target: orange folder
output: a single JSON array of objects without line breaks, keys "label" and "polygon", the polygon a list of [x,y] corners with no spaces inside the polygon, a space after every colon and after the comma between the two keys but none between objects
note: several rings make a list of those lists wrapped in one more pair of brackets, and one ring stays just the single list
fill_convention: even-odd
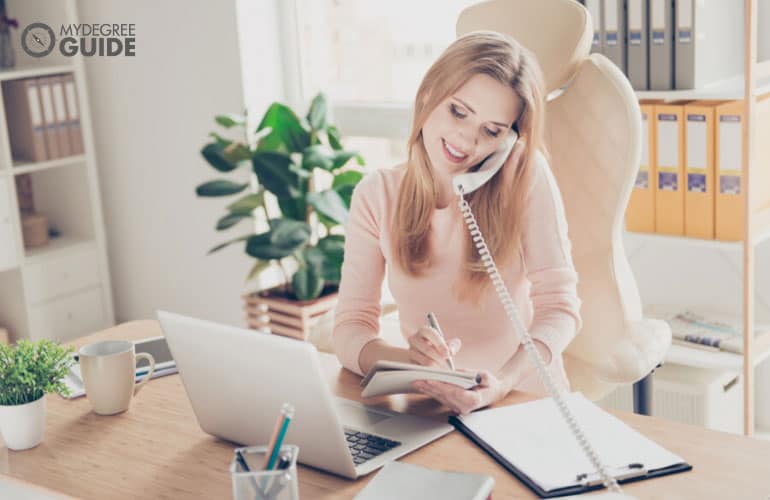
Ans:
[{"label": "orange folder", "polygon": [[685,190],[684,179],[684,103],[675,103],[671,104],[655,104],[654,109],[654,123],[656,142],[656,162],[657,174],[655,184],[655,227],[657,233],[676,235],[684,235],[684,194]]},{"label": "orange folder", "polygon": [[715,107],[721,102],[715,101],[694,101],[684,106],[685,139],[684,158],[686,180],[685,197],[685,235],[689,237],[707,239],[714,239],[715,235],[715,119],[716,114]]},{"label": "orange folder", "polygon": [[640,105],[642,124],[642,139],[640,164],[635,184],[631,194],[626,212],[626,227],[628,231],[655,233],[655,181],[656,176],[655,161],[655,129],[653,125],[654,101],[646,100],[641,100]]}]

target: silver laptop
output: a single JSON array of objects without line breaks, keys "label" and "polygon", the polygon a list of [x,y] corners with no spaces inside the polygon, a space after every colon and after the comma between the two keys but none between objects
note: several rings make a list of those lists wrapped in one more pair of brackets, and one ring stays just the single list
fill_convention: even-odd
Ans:
[{"label": "silver laptop", "polygon": [[325,381],[315,347],[310,343],[257,331],[219,324],[158,310],[159,320],[200,426],[209,434],[244,445],[264,445],[268,443],[283,402],[294,405],[295,413],[284,442],[299,445],[299,462],[349,478],[362,476],[450,432],[454,428],[446,422],[367,407],[357,402],[334,397]]}]

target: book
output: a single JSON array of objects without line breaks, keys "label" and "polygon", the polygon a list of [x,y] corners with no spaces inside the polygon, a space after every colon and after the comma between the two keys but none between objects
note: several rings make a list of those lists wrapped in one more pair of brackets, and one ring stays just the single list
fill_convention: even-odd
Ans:
[{"label": "book", "polygon": [[437,470],[401,462],[393,461],[386,464],[382,469],[355,498],[355,500],[422,500],[428,498],[433,498],[445,500],[484,500],[490,496],[495,484],[494,478],[488,475],[460,472],[452,472]]},{"label": "book", "polygon": [[[690,308],[680,308],[673,306],[653,305],[645,307],[645,315],[666,321],[670,326],[674,343],[712,350],[731,352],[737,354],[743,354],[743,346],[742,323],[741,319],[717,312],[704,312]],[[755,330],[764,331],[770,328],[768,324],[755,324]]]},{"label": "book", "polygon": [[381,360],[372,367],[361,382],[362,389],[362,397],[372,397],[390,394],[397,394],[418,392],[410,386],[412,382],[418,380],[428,380],[439,381],[454,384],[465,389],[473,388],[480,383],[480,375],[476,373],[446,370],[412,364]]}]

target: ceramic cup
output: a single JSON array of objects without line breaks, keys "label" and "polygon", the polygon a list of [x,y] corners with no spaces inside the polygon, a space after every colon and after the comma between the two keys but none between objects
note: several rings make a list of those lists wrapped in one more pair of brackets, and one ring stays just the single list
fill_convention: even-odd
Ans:
[{"label": "ceramic cup", "polygon": [[[111,415],[123,412],[129,409],[132,398],[150,379],[154,373],[155,363],[154,358],[149,353],[142,353],[136,354],[133,342],[122,340],[108,340],[93,343],[83,346],[79,351],[79,362],[87,397],[93,408],[95,413],[102,415]],[[136,361],[143,358],[147,359],[150,364],[148,374],[135,384]]]}]

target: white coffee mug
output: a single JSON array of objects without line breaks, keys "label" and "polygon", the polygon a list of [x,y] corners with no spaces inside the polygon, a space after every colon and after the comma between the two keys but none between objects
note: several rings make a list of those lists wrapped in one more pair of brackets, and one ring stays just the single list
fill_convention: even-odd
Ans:
[{"label": "white coffee mug", "polygon": [[[93,408],[95,413],[102,415],[112,415],[128,410],[133,396],[149,381],[154,372],[155,366],[155,359],[148,353],[135,353],[134,342],[122,340],[108,340],[93,343],[83,346],[78,353],[82,377],[87,397]],[[143,358],[147,359],[150,365],[147,375],[139,382],[135,384],[136,361]]]}]

